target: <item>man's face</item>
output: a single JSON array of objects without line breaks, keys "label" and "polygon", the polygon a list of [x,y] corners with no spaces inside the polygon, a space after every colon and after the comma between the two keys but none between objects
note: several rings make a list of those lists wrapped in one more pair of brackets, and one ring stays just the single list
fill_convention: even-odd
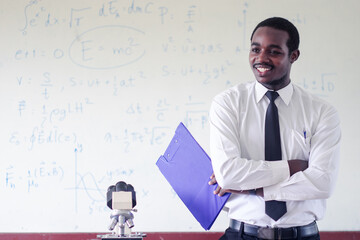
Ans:
[{"label": "man's face", "polygon": [[289,84],[290,80],[290,71],[292,63],[298,58],[299,54],[298,50],[293,51],[289,57],[289,51],[286,43],[289,37],[287,32],[269,27],[259,27],[254,34],[251,43],[251,49],[249,55],[249,62],[257,81],[269,89],[278,90]]}]

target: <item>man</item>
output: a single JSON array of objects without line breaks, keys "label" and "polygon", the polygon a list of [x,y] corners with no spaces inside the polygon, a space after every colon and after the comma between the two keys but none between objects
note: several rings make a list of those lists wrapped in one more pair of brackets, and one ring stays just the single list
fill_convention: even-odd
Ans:
[{"label": "man", "polygon": [[228,191],[232,193],[225,207],[230,219],[230,225],[221,239],[320,239],[316,221],[324,217],[326,200],[333,191],[338,170],[339,161],[340,123],[337,111],[327,103],[290,82],[290,72],[292,65],[299,57],[299,35],[295,26],[284,18],[273,17],[265,20],[257,25],[252,34],[249,59],[256,81],[235,86],[221,93],[214,98],[210,111],[210,149],[214,173],[209,185],[218,182],[219,186],[215,193],[221,195]]}]

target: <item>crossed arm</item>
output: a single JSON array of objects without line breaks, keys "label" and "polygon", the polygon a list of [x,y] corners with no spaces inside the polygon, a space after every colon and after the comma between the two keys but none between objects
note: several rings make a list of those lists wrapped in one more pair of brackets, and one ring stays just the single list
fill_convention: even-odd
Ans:
[{"label": "crossed arm", "polygon": [[[302,143],[302,133],[291,124],[283,129],[293,129],[292,133],[285,136],[287,155],[280,161],[265,161],[262,155],[257,152],[257,148],[252,148],[259,140],[256,136],[262,133],[250,123],[250,127],[244,128],[240,132],[239,127],[244,125],[239,119],[247,119],[246,113],[239,110],[238,101],[234,101],[232,94],[228,93],[215,99],[210,110],[210,148],[214,174],[208,183],[221,185],[213,193],[220,195],[229,192],[240,194],[253,194],[253,189],[256,189],[256,195],[261,196],[264,200],[293,201],[299,201],[329,198],[335,186],[339,164],[339,153],[341,134],[339,117],[336,110],[332,107],[324,104],[318,109],[318,113],[309,117],[307,125],[311,132]],[[297,121],[295,117],[287,122]],[[297,125],[305,125],[301,122]],[[241,138],[247,140],[241,142]],[[254,113],[249,111],[248,115]]]},{"label": "crossed arm", "polygon": [[[306,170],[308,167],[308,161],[296,159],[295,160],[291,160],[287,161],[289,166],[290,176],[298,172]],[[214,194],[221,196],[228,192],[230,193],[243,194],[250,194],[250,190],[238,190],[226,189],[222,189],[219,185],[216,190],[215,189]],[[213,185],[217,183],[215,175],[214,176],[214,172],[210,177],[209,185]],[[256,195],[259,196],[263,197],[264,196],[263,192],[263,188],[260,188],[255,190]]]}]

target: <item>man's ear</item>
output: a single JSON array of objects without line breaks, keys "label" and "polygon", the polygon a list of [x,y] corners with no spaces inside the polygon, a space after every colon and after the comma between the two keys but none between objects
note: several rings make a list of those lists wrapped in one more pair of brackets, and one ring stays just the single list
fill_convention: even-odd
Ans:
[{"label": "man's ear", "polygon": [[298,49],[296,50],[295,50],[291,53],[290,58],[290,62],[293,63],[298,59],[300,55],[300,51]]}]

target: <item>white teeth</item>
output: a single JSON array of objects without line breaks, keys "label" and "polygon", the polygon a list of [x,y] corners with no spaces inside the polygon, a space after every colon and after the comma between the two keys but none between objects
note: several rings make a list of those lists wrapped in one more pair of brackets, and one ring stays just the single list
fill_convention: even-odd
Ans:
[{"label": "white teeth", "polygon": [[264,72],[270,70],[269,68],[265,68],[261,67],[262,68],[257,68],[257,70],[263,73]]}]

